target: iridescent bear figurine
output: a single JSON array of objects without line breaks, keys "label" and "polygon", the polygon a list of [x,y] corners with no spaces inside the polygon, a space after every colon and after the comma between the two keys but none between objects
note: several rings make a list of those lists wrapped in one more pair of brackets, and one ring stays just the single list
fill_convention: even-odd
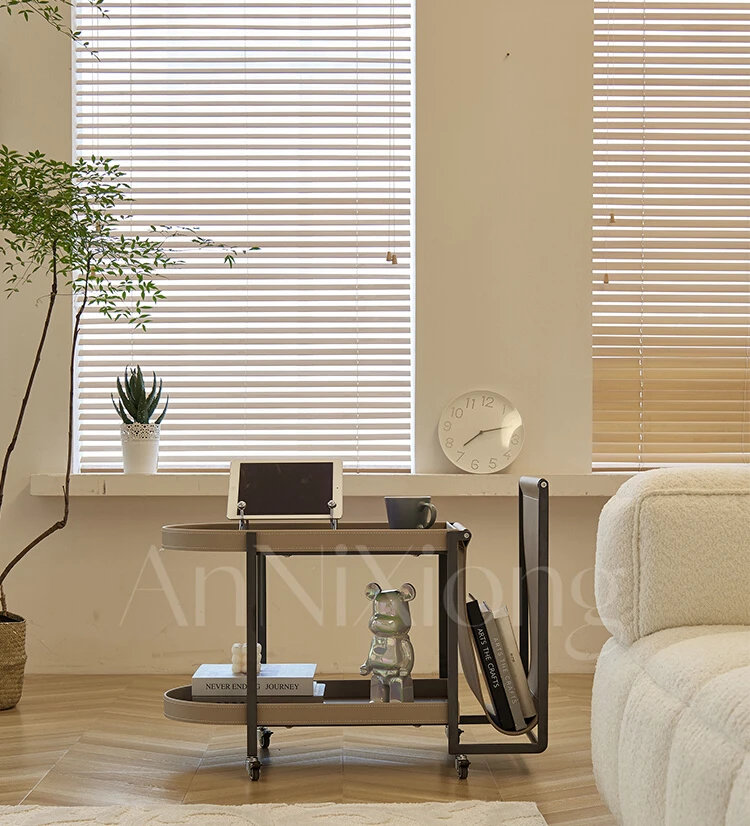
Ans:
[{"label": "iridescent bear figurine", "polygon": [[416,590],[413,585],[406,583],[396,590],[383,591],[377,583],[371,583],[366,587],[365,594],[373,603],[373,612],[368,625],[373,635],[368,658],[360,668],[361,676],[371,675],[371,685],[370,690],[371,702],[413,702],[414,698],[411,674],[414,663],[414,650],[408,634],[411,627],[411,617],[408,603],[416,597]]}]

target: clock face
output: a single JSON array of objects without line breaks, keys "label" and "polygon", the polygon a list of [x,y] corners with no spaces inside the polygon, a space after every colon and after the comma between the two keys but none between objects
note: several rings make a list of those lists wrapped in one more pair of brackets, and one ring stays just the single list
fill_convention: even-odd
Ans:
[{"label": "clock face", "polygon": [[482,474],[493,473],[506,467],[518,456],[524,442],[524,430],[520,414],[514,405],[505,397],[492,391],[477,390],[466,393],[452,400],[442,413],[439,423],[439,437],[441,446],[448,459],[459,468],[471,473]]}]

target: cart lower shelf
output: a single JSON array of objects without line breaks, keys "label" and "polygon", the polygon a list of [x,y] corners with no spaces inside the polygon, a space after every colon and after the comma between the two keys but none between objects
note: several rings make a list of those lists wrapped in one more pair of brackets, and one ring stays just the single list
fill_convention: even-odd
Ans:
[{"label": "cart lower shelf", "polygon": [[[275,726],[290,727],[301,726],[446,725],[448,721],[448,706],[446,697],[441,695],[445,680],[415,680],[415,690],[421,688],[420,695],[411,703],[370,703],[368,697],[369,681],[327,681],[326,701],[289,702],[258,701],[258,726]],[[246,703],[215,703],[192,700],[192,687],[187,685],[168,690],[164,695],[164,714],[168,718],[176,721],[217,725],[247,725]]]}]

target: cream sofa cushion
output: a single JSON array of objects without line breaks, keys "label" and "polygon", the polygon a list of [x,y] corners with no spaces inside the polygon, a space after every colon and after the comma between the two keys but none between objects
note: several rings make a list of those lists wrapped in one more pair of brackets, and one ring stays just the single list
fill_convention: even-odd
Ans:
[{"label": "cream sofa cushion", "polygon": [[597,538],[596,597],[598,610],[604,624],[619,642],[627,645],[644,636],[667,628],[713,624],[750,624],[750,466],[723,466],[714,468],[675,468],[652,471],[627,480],[602,510]]},{"label": "cream sofa cushion", "polygon": [[675,627],[652,634],[627,647],[613,638],[605,644],[597,664],[592,707],[592,750],[596,781],[602,796],[622,826],[746,826],[750,821],[750,629],[740,626]]}]

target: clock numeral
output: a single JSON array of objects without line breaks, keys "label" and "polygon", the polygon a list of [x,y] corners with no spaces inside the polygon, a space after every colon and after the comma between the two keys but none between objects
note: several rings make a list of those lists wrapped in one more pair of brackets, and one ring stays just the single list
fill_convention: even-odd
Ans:
[{"label": "clock numeral", "polygon": [[451,416],[455,418],[460,418],[462,417],[464,412],[462,408],[451,407]]},{"label": "clock numeral", "polygon": [[450,431],[452,427],[452,423],[451,422],[446,420],[447,421],[444,421],[442,426],[444,431]]},{"label": "clock numeral", "polygon": [[454,441],[452,437],[450,437],[446,439],[445,444],[446,448],[452,448],[454,445]]},{"label": "clock numeral", "polygon": [[482,407],[492,408],[494,405],[494,398],[487,396],[482,396]]},{"label": "clock numeral", "polygon": [[476,399],[473,397],[469,398],[467,398],[466,403],[466,408],[469,409],[474,409],[475,407]]},{"label": "clock numeral", "polygon": [[479,462],[476,458],[471,461],[471,468],[476,471],[479,467]]},{"label": "clock numeral", "polygon": [[461,451],[457,451],[458,458],[457,461],[460,461],[463,457],[465,454],[465,452]]},{"label": "clock numeral", "polygon": [[510,441],[510,444],[514,446],[518,445],[520,441],[520,439],[518,435],[513,435],[513,436]]},{"label": "clock numeral", "polygon": [[512,455],[510,451],[507,451],[504,455],[506,459],[509,459],[509,461],[512,457]]},{"label": "clock numeral", "polygon": [[489,468],[493,470],[497,468],[497,459],[495,458],[490,458],[489,463]]}]

